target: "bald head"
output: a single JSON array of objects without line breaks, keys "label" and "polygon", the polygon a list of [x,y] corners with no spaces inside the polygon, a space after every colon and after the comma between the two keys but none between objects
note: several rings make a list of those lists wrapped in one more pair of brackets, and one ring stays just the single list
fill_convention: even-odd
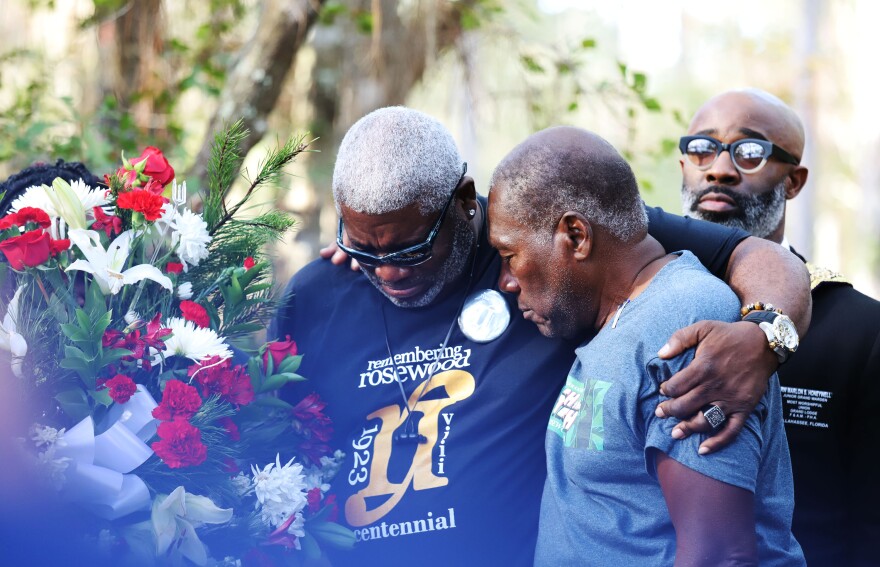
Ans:
[{"label": "bald head", "polygon": [[558,221],[566,211],[577,211],[621,241],[628,241],[643,237],[647,229],[647,221],[635,178],[629,165],[610,143],[593,133],[579,128],[562,126],[547,129],[532,135],[509,153],[497,167],[490,183],[490,192],[503,190],[504,198],[498,203],[505,214],[515,215],[534,230],[536,237],[543,239],[550,238]]},{"label": "bald head", "polygon": [[[719,125],[729,125],[750,136],[746,130],[759,133],[769,140],[786,150],[798,159],[802,157],[805,140],[804,128],[800,119],[794,111],[779,98],[763,90],[752,88],[724,92],[710,99],[695,113],[688,130],[688,134],[697,134],[716,135]],[[716,130],[715,134],[710,130]]]}]

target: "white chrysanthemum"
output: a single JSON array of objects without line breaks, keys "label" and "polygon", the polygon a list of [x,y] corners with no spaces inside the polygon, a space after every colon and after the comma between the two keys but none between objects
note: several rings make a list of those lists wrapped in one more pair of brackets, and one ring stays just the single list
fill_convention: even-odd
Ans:
[{"label": "white chrysanthemum", "polygon": [[[261,470],[252,465],[253,484],[257,502],[255,507],[260,509],[261,517],[264,524],[273,528],[277,528],[295,514],[299,514],[307,503],[307,497],[305,481],[302,472],[303,467],[292,459],[286,464],[282,466],[280,462],[280,455],[276,455],[276,463],[270,463]],[[297,517],[288,529],[288,533],[302,537],[302,533],[297,533],[294,529],[301,517]],[[300,524],[299,531],[303,531]]]},{"label": "white chrysanthemum", "polygon": [[[167,358],[171,356],[183,356],[198,362],[215,355],[222,359],[231,358],[233,354],[223,338],[217,335],[213,330],[199,327],[194,323],[178,317],[174,317],[167,320],[162,327],[172,329],[173,335],[165,341],[166,349],[163,354]],[[158,364],[161,359],[157,352],[153,360],[153,364]]]},{"label": "white chrysanthemum", "polygon": [[[16,212],[22,208],[31,207],[42,209],[51,217],[61,217],[61,211],[57,210],[47,192],[54,190],[46,185],[29,187],[25,192],[11,203],[10,212]],[[106,188],[92,188],[81,180],[77,180],[70,183],[70,187],[81,203],[84,210],[88,213],[96,206],[102,207],[109,204]]]},{"label": "white chrysanthemum", "polygon": [[56,489],[60,490],[63,486],[66,480],[65,473],[72,459],[68,457],[61,457],[55,458],[57,443],[49,446],[46,450],[37,454],[37,465],[45,473]]},{"label": "white chrysanthemum", "polygon": [[163,204],[161,216],[155,221],[155,225],[163,235],[174,229],[176,221],[179,216],[177,209],[173,203],[170,202]]},{"label": "white chrysanthemum", "polygon": [[133,310],[129,310],[124,317],[125,322],[129,325],[131,325],[137,321],[142,319],[139,313]]},{"label": "white chrysanthemum", "polygon": [[243,496],[249,493],[253,488],[252,482],[251,478],[241,471],[236,476],[232,477],[231,481],[236,492],[239,496]]},{"label": "white chrysanthemum", "polygon": [[185,208],[182,213],[176,215],[171,222],[172,230],[172,245],[177,245],[177,254],[184,266],[184,272],[188,271],[189,265],[197,266],[201,260],[208,256],[208,246],[211,241],[211,237],[208,233],[206,223],[200,214],[196,214]]},{"label": "white chrysanthemum", "polygon": [[178,284],[177,293],[179,299],[184,300],[190,300],[193,294],[192,283],[190,282],[183,282]]},{"label": "white chrysanthemum", "polygon": [[63,439],[65,429],[56,429],[49,426],[42,426],[37,424],[33,426],[31,439],[33,440],[37,447],[52,447],[56,445],[65,446],[66,444]]}]

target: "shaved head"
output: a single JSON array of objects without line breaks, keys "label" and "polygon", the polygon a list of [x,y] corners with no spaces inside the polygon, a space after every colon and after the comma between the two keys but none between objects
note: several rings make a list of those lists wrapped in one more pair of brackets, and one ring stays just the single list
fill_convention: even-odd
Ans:
[{"label": "shaved head", "polygon": [[731,90],[713,97],[698,109],[689,126],[688,134],[703,133],[712,134],[704,131],[717,121],[718,116],[729,116],[734,111],[740,116],[739,125],[762,133],[768,139],[782,147],[798,159],[802,157],[805,140],[804,126],[798,115],[784,102],[774,95],[756,88],[748,88],[737,90]]}]

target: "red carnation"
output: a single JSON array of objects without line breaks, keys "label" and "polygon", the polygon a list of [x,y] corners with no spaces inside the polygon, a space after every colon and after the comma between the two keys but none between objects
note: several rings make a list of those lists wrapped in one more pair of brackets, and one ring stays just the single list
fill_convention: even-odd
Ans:
[{"label": "red carnation", "polygon": [[136,391],[136,384],[130,377],[120,374],[118,374],[111,379],[106,381],[104,385],[109,388],[109,395],[116,403],[126,403]]},{"label": "red carnation", "polygon": [[135,189],[125,193],[120,193],[117,198],[117,207],[124,209],[130,209],[142,214],[147,221],[156,221],[162,215],[162,208],[166,201],[164,198],[149,191],[142,189]]},{"label": "red carnation", "polygon": [[210,327],[210,319],[205,308],[197,303],[189,300],[183,300],[180,304],[180,308],[184,318],[185,319],[194,323],[198,326],[204,328]]},{"label": "red carnation", "polygon": [[13,213],[0,218],[0,231],[9,229],[17,225],[17,215]]},{"label": "red carnation", "polygon": [[196,413],[202,404],[202,400],[199,396],[196,388],[178,380],[167,380],[164,391],[162,402],[152,411],[152,415],[157,419],[164,420],[171,420],[177,418],[187,419]]},{"label": "red carnation", "polygon": [[93,212],[95,219],[90,228],[96,231],[104,230],[109,239],[122,232],[122,221],[118,216],[112,215],[108,215],[99,207],[93,207]]},{"label": "red carnation", "polygon": [[200,430],[183,419],[176,419],[172,421],[163,421],[159,426],[157,431],[160,441],[154,442],[151,446],[156,455],[171,468],[179,468],[198,465],[205,461],[207,456],[207,447],[202,443]]},{"label": "red carnation", "polygon": [[320,487],[315,487],[307,491],[307,506],[310,513],[313,514],[320,510],[320,505],[322,497],[322,493]]},{"label": "red carnation", "polygon": [[0,250],[6,257],[11,267],[16,270],[22,270],[26,267],[32,267],[37,266],[47,261],[50,255],[50,239],[49,234],[41,230],[31,230],[19,236],[6,239],[0,243]]},{"label": "red carnation", "polygon": [[253,257],[249,256],[247,257],[246,257],[243,263],[243,267],[247,270],[249,270],[254,267],[255,263],[255,261]]},{"label": "red carnation", "polygon": [[169,262],[166,265],[165,271],[170,274],[180,274],[183,270],[183,263]]},{"label": "red carnation", "polygon": [[232,441],[240,441],[240,432],[237,426],[233,420],[229,417],[223,417],[218,420],[218,424],[226,430],[227,434]]},{"label": "red carnation", "polygon": [[40,209],[32,207],[24,207],[16,213],[16,225],[23,227],[29,222],[35,223],[42,228],[47,228],[51,225],[51,221],[47,213]]},{"label": "red carnation", "polygon": [[140,156],[131,160],[133,166],[146,160],[146,165],[143,170],[143,174],[148,176],[154,181],[164,187],[174,179],[175,175],[174,170],[163,154],[158,148],[150,146],[146,148]]},{"label": "red carnation", "polygon": [[253,401],[255,396],[250,378],[245,371],[244,367],[240,365],[232,365],[229,359],[221,361],[219,357],[215,356],[189,367],[188,373],[199,384],[204,398],[213,395],[218,395],[221,399],[237,406],[247,405]]},{"label": "red carnation", "polygon": [[285,341],[273,341],[266,344],[263,356],[264,369],[268,367],[268,360],[270,353],[273,361],[273,367],[276,371],[281,362],[288,356],[294,356],[298,354],[296,342],[291,340],[288,334]]},{"label": "red carnation", "polygon": [[51,256],[55,256],[59,253],[70,249],[71,245],[71,241],[68,239],[50,239],[49,245],[50,251]]}]

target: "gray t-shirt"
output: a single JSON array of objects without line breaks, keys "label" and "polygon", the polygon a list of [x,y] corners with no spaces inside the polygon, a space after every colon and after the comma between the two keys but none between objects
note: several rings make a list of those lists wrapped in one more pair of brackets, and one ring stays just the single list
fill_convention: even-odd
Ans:
[{"label": "gray t-shirt", "polygon": [[760,565],[805,565],[802,553],[790,530],[794,498],[789,454],[783,427],[778,379],[773,376],[768,391],[735,442],[714,454],[699,456],[697,450],[705,435],[695,435],[678,442],[669,435],[677,420],[656,418],[653,412],[660,401],[659,384],[692,361],[693,351],[667,361],[657,358],[656,353],[673,332],[699,320],[739,320],[739,302],[726,284],[710,275],[688,251],[662,268],[645,291],[621,309],[616,325],[607,324],[593,339],[576,350],[577,358],[551,415],[546,440],[548,475],[544,490],[535,565],[672,565],[675,555],[675,533],[657,476],[650,448],[657,449],[700,474],[755,492],[755,516]]}]

